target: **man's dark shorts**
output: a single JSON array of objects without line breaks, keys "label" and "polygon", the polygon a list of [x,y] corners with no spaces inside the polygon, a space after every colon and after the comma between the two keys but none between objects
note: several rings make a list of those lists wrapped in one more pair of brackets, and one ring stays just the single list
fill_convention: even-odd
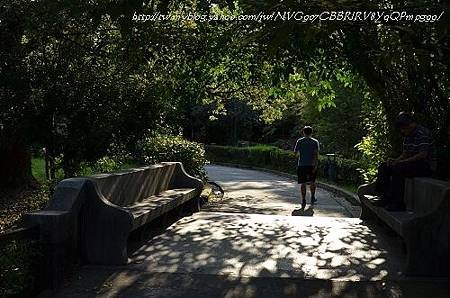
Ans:
[{"label": "man's dark shorts", "polygon": [[313,171],[314,167],[312,166],[298,166],[297,169],[298,183],[300,184],[308,182],[315,182],[317,173]]}]

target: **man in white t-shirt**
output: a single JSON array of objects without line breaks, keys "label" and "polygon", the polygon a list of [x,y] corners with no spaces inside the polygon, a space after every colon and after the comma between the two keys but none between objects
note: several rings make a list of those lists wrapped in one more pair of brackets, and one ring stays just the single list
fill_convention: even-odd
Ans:
[{"label": "man in white t-shirt", "polygon": [[316,185],[315,181],[316,179],[318,164],[319,150],[320,148],[318,139],[312,138],[313,129],[309,126],[305,126],[303,129],[303,133],[304,137],[298,139],[294,147],[294,151],[298,157],[298,166],[297,168],[298,182],[301,186],[302,208],[305,208],[306,204],[306,184],[309,183],[310,185],[311,199],[311,204],[314,204],[316,201],[315,195]]}]

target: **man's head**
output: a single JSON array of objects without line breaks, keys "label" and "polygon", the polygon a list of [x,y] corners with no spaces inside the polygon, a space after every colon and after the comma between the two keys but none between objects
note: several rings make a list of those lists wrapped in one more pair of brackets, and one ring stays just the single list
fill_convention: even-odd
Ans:
[{"label": "man's head", "polygon": [[308,137],[312,135],[313,131],[312,127],[310,126],[306,126],[303,128],[303,132],[304,136]]},{"label": "man's head", "polygon": [[401,134],[407,136],[411,134],[415,129],[417,125],[412,113],[405,112],[401,112],[397,117],[396,122],[396,127],[400,130]]}]

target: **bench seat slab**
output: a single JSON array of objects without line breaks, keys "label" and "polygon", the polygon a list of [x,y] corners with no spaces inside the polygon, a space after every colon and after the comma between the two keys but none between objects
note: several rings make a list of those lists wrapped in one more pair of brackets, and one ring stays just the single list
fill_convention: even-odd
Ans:
[{"label": "bench seat slab", "polygon": [[182,188],[180,189],[173,189],[162,192],[157,195],[152,196],[141,201],[129,207],[125,207],[133,216],[133,230],[151,221],[165,213],[198,196],[198,190],[190,188]]}]

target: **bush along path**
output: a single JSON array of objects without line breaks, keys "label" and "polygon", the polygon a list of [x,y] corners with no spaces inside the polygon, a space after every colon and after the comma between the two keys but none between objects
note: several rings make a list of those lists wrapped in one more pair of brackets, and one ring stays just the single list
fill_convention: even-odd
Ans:
[{"label": "bush along path", "polygon": [[[296,173],[296,159],[295,154],[291,151],[285,150],[272,146],[264,146],[236,147],[226,146],[208,145],[206,148],[206,157],[212,162],[238,164],[269,169],[295,175]],[[360,170],[361,166],[357,161],[336,157],[337,179],[340,185],[347,185],[354,189],[363,182],[362,176]],[[328,162],[327,157],[321,155],[319,161],[318,175],[323,178],[327,177],[327,166]]]}]

